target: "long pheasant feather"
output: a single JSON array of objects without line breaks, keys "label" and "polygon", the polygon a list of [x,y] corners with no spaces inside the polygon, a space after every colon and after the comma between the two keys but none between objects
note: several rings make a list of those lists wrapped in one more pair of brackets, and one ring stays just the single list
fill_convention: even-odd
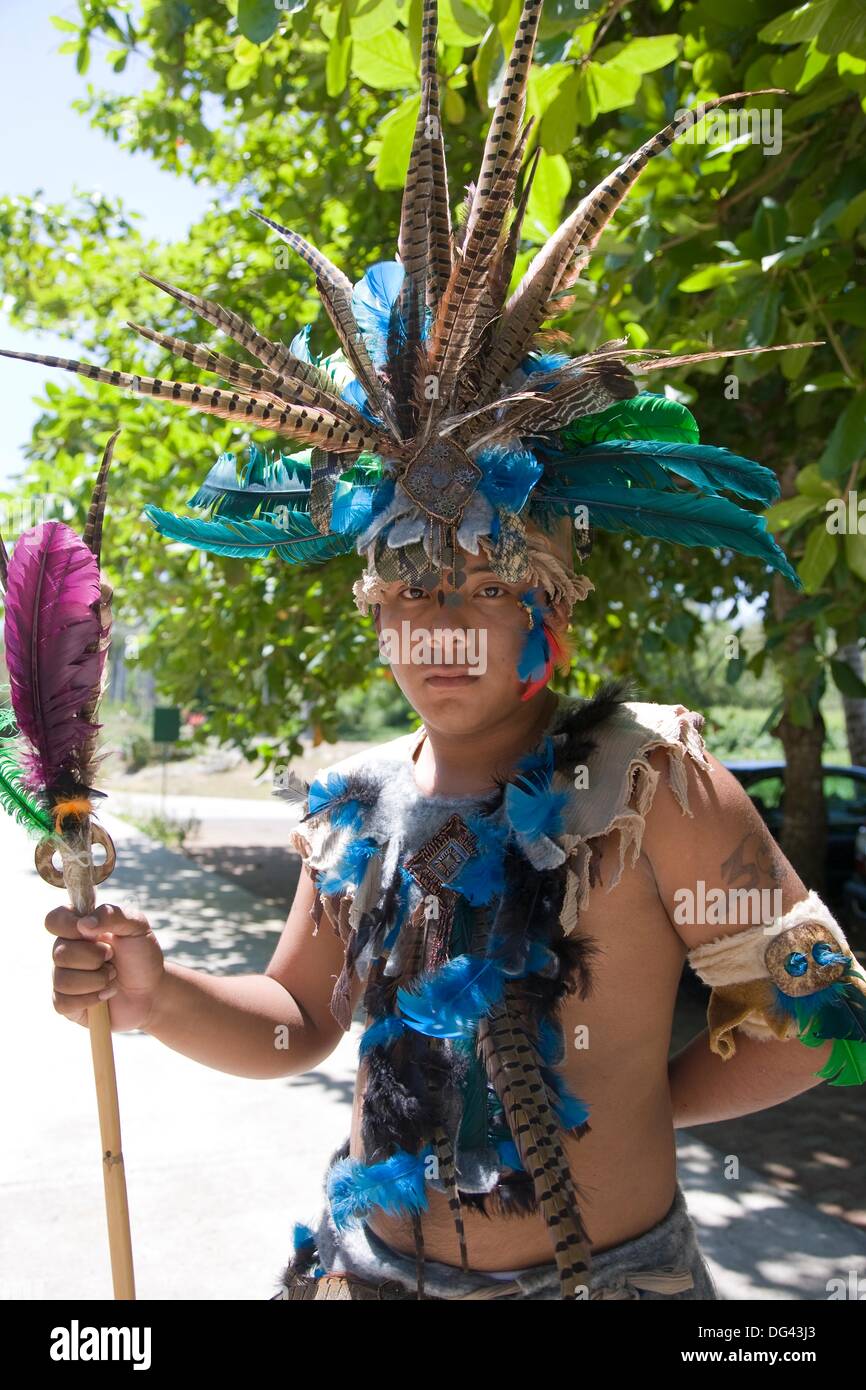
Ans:
[{"label": "long pheasant feather", "polygon": [[393,405],[389,402],[386,390],[370,357],[352,310],[352,286],[347,276],[313,246],[297,233],[258,212],[254,212],[254,216],[272,229],[298,253],[314,272],[320,295],[349,360],[368,395],[372,404],[386,421],[393,418]]},{"label": "long pheasant feather", "polygon": [[504,76],[501,90],[486,138],[481,167],[469,208],[463,235],[465,245],[478,219],[484,211],[502,171],[517,145],[525,110],[528,78],[544,0],[525,0]]},{"label": "long pheasant feather", "polygon": [[[494,341],[480,386],[482,396],[517,366],[532,336],[550,312],[550,301],[568,271],[575,268],[575,257],[582,269],[606,226],[650,160],[668,149],[686,128],[682,117],[670,123],[619,164],[616,169],[585,197],[534,258],[506,307],[499,333]],[[755,92],[730,93],[698,105],[688,115],[695,122],[708,112],[722,105],[748,96],[780,91],[782,89],[761,89]]]},{"label": "long pheasant feather", "polygon": [[401,214],[398,248],[408,281],[424,286],[427,303],[435,312],[445,291],[452,270],[450,213],[440,112],[437,66],[437,38],[438,24],[436,0],[424,0],[422,19],[421,63],[421,98],[408,169]]},{"label": "long pheasant feather", "polygon": [[144,272],[139,272],[142,278],[224,333],[253,356],[265,367],[278,374],[284,374],[316,388],[338,401],[341,399],[335,389],[333,380],[323,369],[297,356],[289,347],[272,342],[239,315],[215,302],[177,288],[166,282]]},{"label": "long pheasant feather", "polygon": [[239,392],[227,392],[217,388],[106,369],[86,362],[46,355],[0,350],[0,355],[69,371],[88,379],[132,391],[136,395],[166,400],[223,419],[261,426],[268,425],[278,434],[308,443],[318,444],[332,452],[375,452],[378,446],[377,436],[364,430],[341,423],[335,416],[323,410],[259,400]]},{"label": "long pheasant feather", "polygon": [[172,353],[234,384],[240,385],[246,393],[264,394],[277,404],[301,402],[308,406],[326,411],[348,427],[362,431],[382,447],[387,437],[376,434],[355,408],[329,391],[287,373],[247,365],[205,346],[197,344],[130,322],[129,326],[140,336],[157,344]]},{"label": "long pheasant feather", "polygon": [[591,1259],[589,1239],[582,1221],[570,1169],[559,1139],[559,1126],[548,1100],[547,1088],[540,1075],[536,1050],[517,1021],[511,1016],[507,1004],[494,1009],[478,1023],[478,1047],[490,1080],[499,1098],[524,1168],[531,1176],[536,1197],[554,1241],[554,1251],[563,1299],[575,1299],[586,1286]]}]

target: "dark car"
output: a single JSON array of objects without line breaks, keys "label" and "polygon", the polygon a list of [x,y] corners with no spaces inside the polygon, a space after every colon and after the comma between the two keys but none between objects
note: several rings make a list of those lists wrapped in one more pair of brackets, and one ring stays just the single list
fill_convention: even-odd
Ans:
[{"label": "dark car", "polygon": [[[862,940],[862,926],[866,919],[866,830],[861,834],[858,848],[858,834],[866,824],[866,767],[847,765],[824,765],[823,770],[824,793],[827,813],[825,901],[841,914],[846,927],[861,926],[857,934]],[[745,788],[775,839],[780,839],[784,811],[785,765],[781,763],[734,761],[724,763]]]},{"label": "dark car", "polygon": [[866,949],[866,823],[858,830],[855,845],[855,856],[854,871],[844,886],[843,895],[843,918],[848,934],[858,947],[862,946]]}]

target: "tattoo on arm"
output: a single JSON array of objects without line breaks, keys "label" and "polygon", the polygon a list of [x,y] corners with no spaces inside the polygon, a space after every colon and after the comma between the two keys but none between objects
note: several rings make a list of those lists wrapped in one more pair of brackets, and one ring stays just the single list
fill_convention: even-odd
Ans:
[{"label": "tattoo on arm", "polygon": [[782,886],[783,876],[777,858],[775,845],[766,830],[762,828],[750,831],[744,836],[721,866],[724,882],[748,889],[761,887],[761,877],[768,878],[774,886]]}]

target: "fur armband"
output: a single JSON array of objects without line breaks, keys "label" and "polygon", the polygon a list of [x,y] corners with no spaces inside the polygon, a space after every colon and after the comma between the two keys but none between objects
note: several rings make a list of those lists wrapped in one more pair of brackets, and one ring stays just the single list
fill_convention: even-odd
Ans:
[{"label": "fur armband", "polygon": [[710,1049],[726,1060],[735,1054],[734,1028],[739,1028],[749,1036],[763,1040],[796,1038],[812,1048],[832,1039],[834,1043],[830,1059],[818,1075],[836,1085],[866,1084],[866,974],[849,946],[842,928],[817,894],[813,890],[779,919],[704,943],[688,953],[689,963],[703,982],[712,988],[707,1017]]}]

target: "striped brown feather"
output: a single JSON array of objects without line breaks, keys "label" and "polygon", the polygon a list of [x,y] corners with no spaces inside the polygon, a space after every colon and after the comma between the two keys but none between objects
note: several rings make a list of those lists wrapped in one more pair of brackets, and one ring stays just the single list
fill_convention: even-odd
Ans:
[{"label": "striped brown feather", "polygon": [[333,381],[324,370],[295,356],[287,346],[270,341],[239,315],[215,302],[177,288],[144,272],[140,272],[141,277],[226,334],[273,372],[279,373],[287,369],[289,374],[303,382],[318,389],[339,402],[340,398]]},{"label": "striped brown feather", "polygon": [[130,322],[129,326],[139,335],[198,366],[242,387],[248,392],[267,395],[276,401],[292,404],[300,403],[325,410],[344,423],[362,430],[372,438],[379,438],[379,449],[387,444],[387,436],[382,436],[347,402],[335,395],[292,375],[247,365],[203,345],[197,344]]},{"label": "striped brown feather", "polygon": [[398,248],[408,278],[425,285],[426,301],[435,312],[448,283],[452,267],[450,209],[440,108],[437,66],[437,44],[438,22],[436,0],[424,0],[421,48],[421,98],[408,169],[402,209]]},{"label": "striped brown feather", "polygon": [[375,449],[375,439],[360,430],[346,426],[324,411],[270,403],[237,392],[229,393],[214,387],[149,377],[99,367],[93,364],[53,356],[0,350],[0,355],[73,372],[85,378],[131,391],[137,395],[177,403],[204,413],[232,421],[265,425],[281,435],[323,447],[334,453],[358,453]]},{"label": "striped brown feather", "polygon": [[559,1270],[562,1298],[575,1299],[586,1291],[591,1260],[590,1242],[582,1220],[568,1163],[559,1139],[559,1127],[550,1103],[548,1091],[540,1075],[536,1051],[523,1028],[514,1018],[505,1002],[479,1021],[478,1046],[489,1078],[501,1102],[524,1168],[530,1174],[539,1204],[554,1241],[554,1256]]},{"label": "striped brown feather", "polygon": [[489,271],[499,244],[505,219],[511,206],[527,131],[527,127],[469,233],[461,259],[455,266],[432,330],[428,353],[428,369],[438,380],[438,400],[441,405],[449,400],[459,373],[465,361],[477,348],[476,322]]},{"label": "striped brown feather", "polygon": [[[582,269],[612,216],[651,159],[667,150],[685,129],[681,116],[653,136],[624,160],[585,197],[534,258],[508,304],[480,386],[483,398],[519,363],[533,332],[553,313],[558,312],[556,301],[551,301],[565,281],[573,283],[575,270]],[[694,120],[724,103],[782,89],[761,89],[755,92],[729,94],[698,105],[691,114]]]},{"label": "striped brown feather", "polygon": [[255,216],[274,231],[301,256],[314,272],[318,291],[348,359],[374,407],[389,423],[393,423],[393,411],[383,384],[370,357],[351,307],[353,287],[347,276],[326,257],[300,235],[256,211]]},{"label": "striped brown feather", "polygon": [[488,130],[480,171],[468,213],[464,238],[464,245],[492,194],[499,176],[517,145],[525,110],[527,84],[542,7],[543,0],[525,0],[496,107]]},{"label": "striped brown feather", "polygon": [[457,1237],[461,1269],[465,1271],[469,1269],[468,1256],[461,1205],[458,1189],[453,1147],[446,1131],[442,1126],[435,1126],[431,1136],[431,1142],[437,1162],[438,1178],[446,1185],[449,1208]]}]

